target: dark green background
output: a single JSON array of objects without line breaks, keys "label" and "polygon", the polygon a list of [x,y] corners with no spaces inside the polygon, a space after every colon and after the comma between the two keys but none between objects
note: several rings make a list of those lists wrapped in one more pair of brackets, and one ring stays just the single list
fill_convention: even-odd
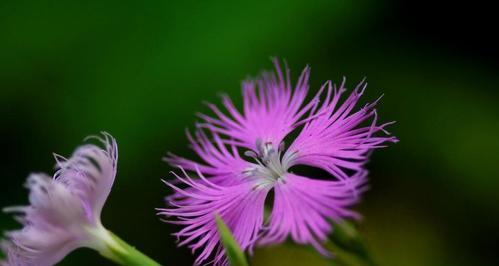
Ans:
[{"label": "dark green background", "polygon": [[[239,81],[262,70],[273,68],[268,57],[277,56],[287,59],[295,77],[307,63],[312,67],[311,87],[314,92],[327,78],[337,82],[344,75],[350,87],[367,75],[369,86],[365,100],[372,100],[385,93],[378,110],[382,119],[399,121],[389,129],[401,139],[400,143],[374,153],[370,164],[372,187],[359,207],[365,217],[361,228],[381,265],[498,265],[497,251],[494,245],[498,238],[499,206],[499,153],[498,58],[494,33],[492,9],[475,1],[471,4],[441,3],[414,1],[258,1],[234,3],[229,1],[26,1],[4,0],[0,3],[0,125],[2,146],[0,206],[25,203],[27,194],[22,185],[30,171],[52,172],[52,151],[68,156],[85,136],[105,130],[117,137],[119,148],[119,172],[114,188],[103,212],[104,225],[165,265],[190,265],[194,259],[186,248],[175,248],[174,238],[169,235],[176,229],[159,221],[153,208],[163,206],[162,198],[171,192],[159,181],[171,170],[160,158],[168,151],[191,156],[183,130],[194,125],[196,111],[208,112],[202,101],[218,102],[217,93],[227,92],[240,104]],[[254,265],[329,265],[310,249],[289,246],[257,251]],[[109,265],[93,251],[79,249],[64,260],[63,265]],[[6,230],[17,226],[9,216],[0,214],[0,229]]]}]

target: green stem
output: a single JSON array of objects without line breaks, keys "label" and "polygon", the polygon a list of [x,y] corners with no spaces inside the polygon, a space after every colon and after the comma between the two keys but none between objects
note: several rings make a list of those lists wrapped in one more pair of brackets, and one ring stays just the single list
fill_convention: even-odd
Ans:
[{"label": "green stem", "polygon": [[160,266],[160,264],[156,262],[127,243],[121,239],[113,233],[107,230],[102,233],[106,236],[101,235],[101,238],[105,244],[104,248],[100,249],[100,254],[105,257],[112,261],[116,262],[118,264],[128,266]]}]

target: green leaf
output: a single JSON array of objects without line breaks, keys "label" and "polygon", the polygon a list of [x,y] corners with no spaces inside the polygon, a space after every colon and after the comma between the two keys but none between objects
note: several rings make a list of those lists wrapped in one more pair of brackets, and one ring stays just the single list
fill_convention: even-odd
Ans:
[{"label": "green leaf", "polygon": [[229,260],[231,266],[247,266],[249,265],[243,252],[238,244],[234,238],[230,230],[224,222],[219,215],[216,215],[216,222],[219,234],[227,256]]}]

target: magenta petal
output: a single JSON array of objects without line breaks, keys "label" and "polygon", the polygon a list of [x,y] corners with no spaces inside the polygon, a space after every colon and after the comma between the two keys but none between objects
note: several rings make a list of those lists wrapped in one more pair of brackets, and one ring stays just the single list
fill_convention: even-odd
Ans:
[{"label": "magenta petal", "polygon": [[330,221],[332,220],[336,221],[347,218],[359,218],[358,214],[349,209],[359,201],[359,195],[365,190],[366,172],[363,172],[346,181],[332,181],[316,180],[292,174],[287,174],[282,181],[276,183],[274,187],[275,191],[275,198],[273,207],[268,226],[264,232],[259,244],[260,245],[278,244],[290,237],[296,242],[302,244],[311,244],[322,254],[327,255],[328,253],[321,245],[327,238],[332,229]]},{"label": "magenta petal", "polygon": [[198,256],[195,262],[196,265],[204,263],[211,257],[215,265],[223,265],[227,264],[220,242],[215,220],[215,214],[219,214],[232,232],[236,240],[243,250],[251,250],[263,225],[264,204],[268,189],[254,189],[254,184],[246,182],[231,186],[219,185],[213,183],[201,176],[201,179],[192,179],[186,175],[184,177],[176,176],[180,181],[189,187],[186,190],[165,181],[165,183],[176,191],[176,197],[170,200],[170,207],[159,210],[159,214],[167,217],[174,217],[179,220],[169,221],[175,224],[180,224],[184,226],[176,235],[179,240],[179,246],[189,245],[193,252],[201,248],[202,252]]},{"label": "magenta petal", "polygon": [[164,159],[174,167],[180,167],[187,170],[194,171],[198,171],[202,174],[209,177],[213,183],[231,185],[240,182],[242,174],[241,174],[249,164],[241,158],[236,147],[233,145],[227,146],[217,134],[211,134],[212,139],[209,139],[205,132],[199,129],[195,133],[194,137],[188,133],[188,137],[192,147],[196,154],[205,162],[201,164],[185,158],[171,154]]},{"label": "magenta petal", "polygon": [[225,114],[214,105],[210,104],[209,107],[215,113],[215,117],[211,117],[206,115],[201,114],[200,116],[205,122],[200,125],[224,136],[233,143],[251,150],[257,150],[256,141],[269,142],[279,145],[286,135],[295,128],[303,115],[314,107],[316,101],[313,101],[308,104],[304,105],[304,101],[309,88],[308,82],[309,74],[309,67],[305,68],[298,80],[296,85],[292,88],[289,75],[289,69],[285,68],[285,75],[282,71],[277,59],[274,59],[276,74],[267,72],[262,74],[257,80],[248,80],[242,83],[242,91],[244,102],[243,112],[239,112],[228,97],[223,97],[223,105],[229,114]]},{"label": "magenta petal", "polygon": [[[383,147],[385,142],[397,142],[398,140],[394,137],[382,135],[378,137],[378,133],[389,134],[384,128],[394,122],[377,125],[377,114],[374,108],[377,101],[366,105],[357,111],[353,111],[367,85],[363,80],[353,91],[342,104],[338,103],[345,90],[343,81],[339,88],[329,82],[326,84],[327,88],[326,96],[321,106],[311,114],[311,119],[306,123],[298,136],[289,148],[287,152],[295,155],[294,164],[304,164],[324,169],[337,178],[346,180],[349,176],[348,171],[362,171],[370,153],[373,149]],[[363,125],[368,119],[372,119],[369,125]]]}]

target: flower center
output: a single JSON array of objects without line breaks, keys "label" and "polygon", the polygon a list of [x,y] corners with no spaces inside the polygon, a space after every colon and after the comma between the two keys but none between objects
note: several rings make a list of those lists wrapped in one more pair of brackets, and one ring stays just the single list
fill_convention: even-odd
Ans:
[{"label": "flower center", "polygon": [[259,181],[259,185],[273,185],[275,182],[280,181],[285,182],[284,178],[291,164],[294,157],[294,153],[284,152],[285,146],[283,141],[276,149],[272,142],[268,142],[262,143],[262,140],[257,140],[256,144],[258,152],[250,150],[246,151],[245,155],[254,159],[255,163],[250,163],[250,165],[244,173],[247,177],[254,178]]}]

